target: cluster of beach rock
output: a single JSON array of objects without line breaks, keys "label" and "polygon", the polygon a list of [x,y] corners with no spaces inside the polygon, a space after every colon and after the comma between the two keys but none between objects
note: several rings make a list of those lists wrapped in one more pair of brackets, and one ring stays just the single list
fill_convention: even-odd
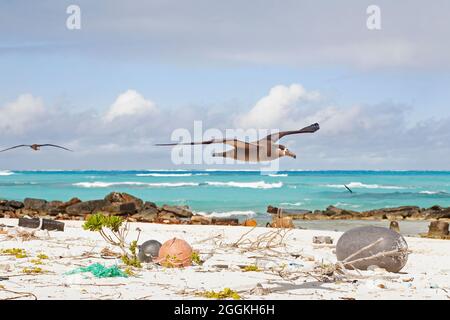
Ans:
[{"label": "cluster of beach rock", "polygon": [[306,210],[296,210],[284,209],[271,206],[267,208],[267,213],[276,214],[281,211],[283,216],[291,217],[292,219],[307,220],[383,220],[381,219],[393,220],[450,220],[450,208],[444,208],[436,205],[429,208],[421,208],[417,206],[403,206],[391,208],[385,208],[359,212],[345,209],[338,208],[334,206],[330,206],[323,210],[308,211]]},{"label": "cluster of beach rock", "polygon": [[196,215],[186,206],[176,206],[164,205],[159,207],[153,202],[145,201],[126,193],[112,192],[103,199],[83,201],[77,198],[73,198],[66,202],[60,201],[48,201],[41,199],[26,198],[23,202],[12,200],[0,200],[0,217],[10,218],[33,217],[38,217],[63,220],[85,220],[90,214],[101,213],[111,215],[124,216],[128,221],[137,222],[155,222],[177,224],[177,223],[204,224],[238,224],[238,219],[214,219],[202,216]]},{"label": "cluster of beach rock", "polygon": [[[180,206],[164,205],[159,207],[155,203],[143,200],[126,193],[112,192],[103,199],[84,201],[74,197],[68,201],[48,201],[41,199],[27,198],[23,201],[9,200],[0,200],[0,218],[38,217],[63,220],[84,220],[90,215],[100,212],[104,214],[121,216],[132,222],[151,222],[177,224],[203,224],[238,225],[240,220],[232,218],[214,218],[197,215],[187,206]],[[422,208],[415,206],[405,206],[393,208],[385,208],[361,212],[348,210],[330,206],[324,210],[313,211],[285,209],[269,206],[266,211],[275,216],[281,211],[282,217],[303,220],[344,220],[348,219],[363,220],[379,220],[383,219],[394,220],[450,220],[450,208],[435,206],[428,208]]]}]

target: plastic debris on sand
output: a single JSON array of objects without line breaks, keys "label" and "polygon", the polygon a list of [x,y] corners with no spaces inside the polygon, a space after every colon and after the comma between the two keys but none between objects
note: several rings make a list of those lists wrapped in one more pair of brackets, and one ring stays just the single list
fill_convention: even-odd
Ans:
[{"label": "plastic debris on sand", "polygon": [[126,273],[121,270],[115,265],[111,267],[107,267],[99,263],[95,263],[87,267],[81,267],[67,273],[65,274],[68,275],[80,273],[91,272],[95,277],[99,278],[120,277],[129,277]]}]

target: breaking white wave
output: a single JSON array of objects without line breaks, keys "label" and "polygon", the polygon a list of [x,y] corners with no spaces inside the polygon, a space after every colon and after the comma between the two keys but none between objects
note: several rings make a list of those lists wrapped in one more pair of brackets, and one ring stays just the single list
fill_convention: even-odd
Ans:
[{"label": "breaking white wave", "polygon": [[359,208],[360,206],[361,205],[350,204],[342,202],[338,202],[332,206],[339,207],[344,207]]},{"label": "breaking white wave", "polygon": [[267,176],[274,177],[286,177],[289,175],[287,174],[270,174]]},{"label": "breaking white wave", "polygon": [[7,176],[15,174],[14,172],[7,170],[0,170],[0,176]]},{"label": "breaking white wave", "polygon": [[97,182],[84,182],[74,183],[73,185],[78,187],[89,188],[104,188],[114,186],[133,186],[154,187],[173,187],[194,186],[198,186],[198,183],[185,182],[163,183],[155,183],[133,182],[101,182],[95,181]]},{"label": "breaking white wave", "polygon": [[225,212],[195,212],[196,214],[201,215],[207,217],[212,217],[223,218],[237,216],[246,216],[251,217],[256,215],[257,214],[253,211],[227,211]]},{"label": "breaking white wave", "polygon": [[209,168],[211,169],[206,169],[202,171],[213,172],[218,172],[216,171],[223,172],[259,172],[258,170],[248,169],[217,169]]},{"label": "breaking white wave", "polygon": [[280,205],[295,206],[299,206],[303,205],[303,202],[294,202],[296,203],[282,202],[284,203],[280,203]]},{"label": "breaking white wave", "polygon": [[169,174],[151,173],[147,173],[143,174],[136,174],[136,176],[140,176],[144,177],[148,176],[153,177],[187,177],[192,176],[192,173],[187,173],[173,174]]},{"label": "breaking white wave", "polygon": [[210,175],[206,173],[198,173],[194,174],[190,173],[142,173],[140,174],[136,174],[136,176],[147,177],[145,176],[154,177],[189,177],[193,175],[198,176]]},{"label": "breaking white wave", "polygon": [[[358,188],[377,189],[405,189],[404,187],[396,186],[392,186],[373,184],[366,184],[359,182],[352,182],[348,184],[346,184],[348,188]],[[337,185],[335,184],[328,184],[330,185],[326,185],[326,187],[337,188],[345,188],[344,184]]]},{"label": "breaking white wave", "polygon": [[253,188],[258,189],[264,189],[279,188],[283,185],[281,182],[275,183],[267,183],[263,181],[253,182],[216,182],[212,181],[203,183],[189,182],[163,182],[159,183],[141,182],[131,182],[127,181],[123,182],[106,182],[97,181],[93,182],[82,182],[74,183],[73,185],[78,187],[89,188],[105,188],[115,186],[129,186],[152,187],[177,187],[198,186],[205,185],[209,186],[224,187]]},{"label": "breaking white wave", "polygon": [[432,191],[424,190],[426,191],[421,191],[418,193],[423,194],[434,195],[439,194],[443,195],[444,194],[448,194],[447,192],[443,191]]},{"label": "breaking white wave", "polygon": [[282,182],[272,183],[267,183],[263,181],[251,182],[236,182],[232,181],[228,182],[213,182],[209,181],[205,183],[210,186],[229,187],[247,188],[262,189],[282,188],[283,184]]}]

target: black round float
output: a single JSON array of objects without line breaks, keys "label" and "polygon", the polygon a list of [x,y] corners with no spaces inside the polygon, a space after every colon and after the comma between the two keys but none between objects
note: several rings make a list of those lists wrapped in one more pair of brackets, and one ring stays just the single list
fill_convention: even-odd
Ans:
[{"label": "black round float", "polygon": [[153,262],[154,258],[158,257],[159,254],[159,250],[161,246],[161,243],[155,240],[148,240],[138,247],[139,251],[138,253],[138,257],[141,262]]}]

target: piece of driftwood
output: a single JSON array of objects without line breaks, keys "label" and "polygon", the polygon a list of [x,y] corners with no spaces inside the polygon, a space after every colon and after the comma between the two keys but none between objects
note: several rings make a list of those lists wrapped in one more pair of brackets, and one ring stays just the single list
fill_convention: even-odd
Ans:
[{"label": "piece of driftwood", "polygon": [[422,233],[418,234],[422,237],[427,238],[441,239],[445,239],[450,240],[449,227],[449,223],[444,221],[432,221],[431,223],[430,221],[429,229],[427,233]]},{"label": "piece of driftwood", "polygon": [[239,219],[231,218],[212,218],[211,223],[214,225],[233,225],[235,226],[239,224]]},{"label": "piece of driftwood", "polygon": [[273,216],[277,216],[279,215],[279,211],[282,210],[284,216],[289,217],[295,219],[303,219],[304,215],[311,214],[312,214],[312,211],[308,210],[300,209],[286,209],[275,207],[269,205],[267,209],[267,213],[269,213],[273,215]]},{"label": "piece of driftwood", "polygon": [[18,226],[22,227],[45,230],[54,231],[52,230],[60,231],[64,231],[64,225],[66,225],[62,222],[48,219],[32,218],[19,218]]},{"label": "piece of driftwood", "polygon": [[260,234],[255,238],[250,236],[250,233],[256,229],[256,227],[254,227],[246,232],[235,242],[229,246],[246,250],[251,251],[257,250],[272,249],[281,247],[285,247],[286,244],[284,242],[285,238],[290,230],[288,229],[279,228],[272,231],[267,232]]},{"label": "piece of driftwood", "polygon": [[428,234],[430,236],[445,236],[449,235],[449,223],[444,221],[434,221],[430,222]]}]

